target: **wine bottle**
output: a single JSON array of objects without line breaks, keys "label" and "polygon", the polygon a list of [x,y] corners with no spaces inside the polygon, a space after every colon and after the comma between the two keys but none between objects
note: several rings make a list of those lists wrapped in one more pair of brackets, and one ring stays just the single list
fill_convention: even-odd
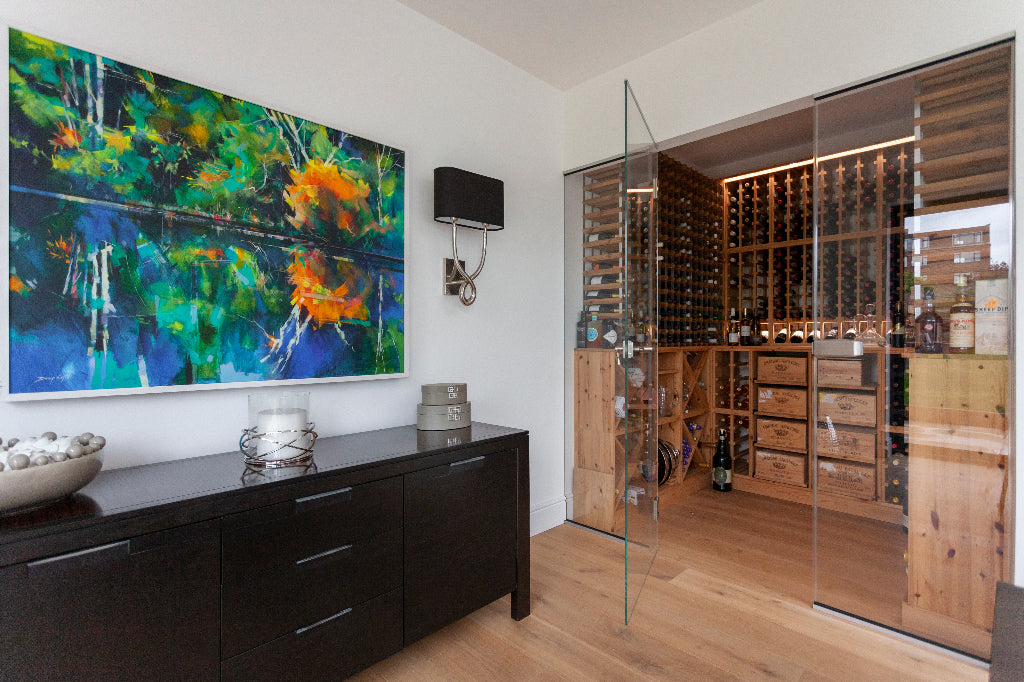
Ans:
[{"label": "wine bottle", "polygon": [[739,323],[736,317],[736,312],[735,308],[731,308],[728,326],[727,343],[731,346],[739,345],[740,341],[740,336]]},{"label": "wine bottle", "polygon": [[787,328],[783,327],[776,335],[774,339],[774,343],[784,343],[787,341],[789,333]]},{"label": "wine bottle", "polygon": [[802,343],[804,339],[804,334],[802,330],[798,328],[791,334],[789,339],[790,343]]},{"label": "wine bottle", "polygon": [[742,315],[740,321],[740,345],[745,346],[751,345],[750,339],[751,333],[751,318],[749,308],[743,308]]},{"label": "wine bottle", "polygon": [[949,353],[973,353],[975,344],[975,308],[967,287],[967,275],[961,274],[956,277],[957,292],[955,302],[950,309]]},{"label": "wine bottle", "polygon": [[906,328],[904,325],[904,316],[901,302],[897,301],[895,307],[892,317],[892,327],[888,336],[890,345],[895,348],[904,348],[906,345]]},{"label": "wine bottle", "polygon": [[917,332],[915,343],[915,351],[919,353],[942,353],[942,318],[934,311],[934,291],[928,287],[924,292],[925,308],[915,321]]},{"label": "wine bottle", "polygon": [[719,438],[716,450],[712,460],[713,474],[712,486],[714,490],[726,492],[731,490],[732,486],[732,458],[729,452],[729,447],[726,428],[719,429]]},{"label": "wine bottle", "polygon": [[752,322],[751,332],[750,345],[757,346],[761,345],[763,341],[761,322],[761,313],[759,311],[754,314]]}]

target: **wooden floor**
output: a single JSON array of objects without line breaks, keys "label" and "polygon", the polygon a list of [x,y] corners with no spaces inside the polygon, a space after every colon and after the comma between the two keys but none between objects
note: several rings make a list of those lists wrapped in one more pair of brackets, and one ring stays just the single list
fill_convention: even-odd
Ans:
[{"label": "wooden floor", "polygon": [[[663,490],[659,551],[629,626],[623,625],[623,550],[620,542],[573,525],[563,525],[532,538],[533,614],[519,624],[509,618],[509,598],[503,598],[358,675],[357,680],[631,680],[642,679],[697,680],[778,678],[788,680],[987,680],[987,672],[979,667],[811,609],[813,597],[809,508],[742,492],[723,494],[683,485]],[[838,595],[879,592],[883,597],[865,600],[864,608],[886,608],[888,594],[906,587],[871,572],[851,570],[830,589]],[[842,542],[836,542],[835,565],[842,567]],[[883,538],[877,551],[885,554],[892,543]]]}]

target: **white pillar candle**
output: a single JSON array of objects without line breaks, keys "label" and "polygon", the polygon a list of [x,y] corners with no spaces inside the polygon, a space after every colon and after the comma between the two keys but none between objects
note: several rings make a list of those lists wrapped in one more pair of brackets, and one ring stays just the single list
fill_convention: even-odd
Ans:
[{"label": "white pillar candle", "polygon": [[256,441],[256,454],[268,460],[282,460],[301,455],[301,450],[310,447],[310,437],[304,433],[308,423],[307,410],[299,408],[274,408],[260,411],[257,416],[256,430],[258,434],[267,434]]}]

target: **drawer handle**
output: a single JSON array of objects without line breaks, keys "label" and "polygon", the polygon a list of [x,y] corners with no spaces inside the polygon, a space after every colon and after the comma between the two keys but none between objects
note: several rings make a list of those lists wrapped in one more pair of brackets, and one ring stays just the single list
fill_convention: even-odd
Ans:
[{"label": "drawer handle", "polygon": [[53,563],[86,556],[92,554],[109,550],[120,549],[129,550],[129,540],[124,540],[115,543],[94,547],[33,561],[27,564],[28,568],[33,568]]},{"label": "drawer handle", "polygon": [[351,500],[352,487],[346,487],[340,489],[300,498],[295,499],[296,506],[301,511],[303,507],[309,507],[314,508],[331,504],[338,501]]},{"label": "drawer handle", "polygon": [[[449,464],[449,468],[453,469],[457,467],[475,468],[484,464],[485,456],[476,457]],[[474,466],[467,466],[472,465]]]},{"label": "drawer handle", "polygon": [[346,544],[348,545],[341,546],[318,553],[302,559],[296,560],[295,564],[298,567],[310,562],[325,558],[334,555],[351,550],[353,546],[352,544]]},{"label": "drawer handle", "polygon": [[338,613],[327,617],[308,626],[300,628],[295,631],[296,636],[301,635],[306,632],[332,621],[349,613],[353,610],[349,607]]}]

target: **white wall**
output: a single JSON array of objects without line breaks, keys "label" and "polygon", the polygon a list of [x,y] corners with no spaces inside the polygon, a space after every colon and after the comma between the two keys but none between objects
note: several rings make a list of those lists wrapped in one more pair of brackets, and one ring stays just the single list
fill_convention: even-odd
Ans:
[{"label": "white wall", "polygon": [[[562,93],[393,1],[301,0],[278,2],[180,0],[170,3],[106,0],[87,2],[2,0],[0,21],[18,28],[401,148],[407,153],[407,220],[406,263],[408,378],[320,385],[311,387],[319,434],[327,436],[415,422],[420,383],[466,380],[475,420],[525,428],[531,431],[531,487],[534,534],[562,522],[564,515],[562,432]],[[107,436],[106,467],[118,467],[233,450],[247,418],[246,390],[228,389],[135,397],[115,397],[0,404],[0,436],[91,430]],[[441,294],[441,262],[450,234],[432,219],[432,171],[439,165],[451,165],[505,180],[506,230],[491,235],[487,265],[479,280],[479,299],[470,309]],[[8,168],[4,143],[0,167]]]},{"label": "white wall", "polygon": [[[1017,0],[864,0],[844,3],[815,0],[768,0],[566,92],[564,169],[574,169],[622,154],[622,81],[628,78],[657,140],[669,140],[813,95],[817,95],[1011,35],[1024,36],[1024,3]],[[1024,58],[1018,43],[1016,63],[1015,187],[1024,188]],[[1016,464],[1016,582],[1024,585],[1024,466]],[[1015,453],[1024,453],[1024,428],[1015,429]],[[1015,338],[1024,340],[1024,315],[1016,315]],[[1018,302],[1024,301],[1024,277],[1017,277],[1015,295]],[[1024,361],[1016,362],[1016,385],[1024,383]],[[1016,241],[1017,263],[1024,262],[1024,238]],[[1016,225],[1024,227],[1024,210],[1016,203]]]}]

